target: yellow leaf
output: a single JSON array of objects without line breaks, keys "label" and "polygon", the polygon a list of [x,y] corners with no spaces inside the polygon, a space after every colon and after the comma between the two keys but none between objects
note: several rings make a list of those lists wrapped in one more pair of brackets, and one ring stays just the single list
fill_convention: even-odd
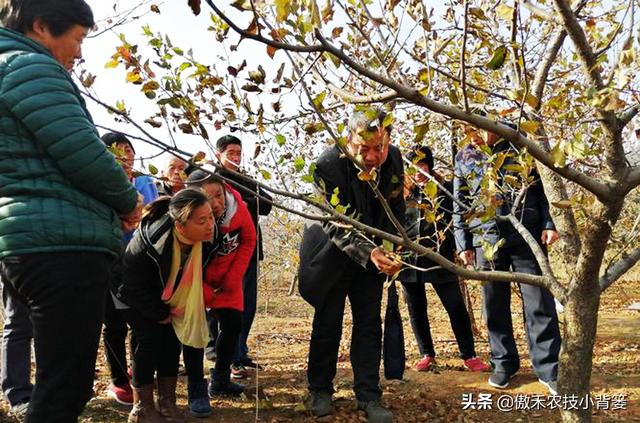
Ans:
[{"label": "yellow leaf", "polygon": [[507,4],[502,3],[496,8],[496,12],[497,16],[505,20],[510,21],[513,17],[514,8],[506,5]]},{"label": "yellow leaf", "polygon": [[288,17],[291,12],[291,0],[274,0],[275,5],[276,9],[276,18],[278,22],[282,22]]},{"label": "yellow leaf", "polygon": [[104,67],[107,68],[115,68],[118,66],[119,62],[117,59],[113,59],[106,63],[105,63]]},{"label": "yellow leaf", "polygon": [[527,120],[520,123],[520,129],[528,133],[535,133],[539,127],[540,123],[535,121]]},{"label": "yellow leaf", "polygon": [[552,202],[552,205],[555,207],[563,209],[568,209],[572,207],[572,204],[570,200],[565,199],[557,202]]},{"label": "yellow leaf", "polygon": [[141,81],[141,79],[142,79],[140,74],[136,72],[128,72],[126,76],[126,81],[131,83],[135,83]]},{"label": "yellow leaf", "polygon": [[566,166],[566,154],[564,150],[563,142],[562,141],[555,144],[551,151],[551,156],[554,162],[554,165],[561,168]]}]

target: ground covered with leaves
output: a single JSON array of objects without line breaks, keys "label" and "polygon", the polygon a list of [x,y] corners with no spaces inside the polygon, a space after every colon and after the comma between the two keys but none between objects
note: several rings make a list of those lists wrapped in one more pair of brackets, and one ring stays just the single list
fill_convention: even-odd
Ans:
[{"label": "ground covered with leaves", "polygon": [[[352,390],[352,375],[349,362],[350,316],[348,308],[345,317],[345,329],[340,351],[335,399],[336,411],[334,415],[314,420],[305,409],[303,402],[307,391],[305,373],[312,314],[312,309],[297,296],[288,296],[287,281],[268,280],[261,294],[260,306],[251,341],[252,354],[265,367],[263,371],[247,380],[251,394],[239,399],[212,400],[214,414],[208,419],[190,419],[195,422],[300,422],[316,420],[320,422],[366,422],[363,412],[356,412]],[[400,303],[405,324],[405,341],[408,359],[404,381],[382,381],[385,403],[393,410],[398,422],[550,422],[561,421],[558,410],[536,409],[531,402],[525,410],[507,412],[497,410],[495,403],[500,395],[533,399],[537,395],[546,397],[547,391],[537,380],[527,359],[527,349],[518,295],[514,295],[514,322],[519,349],[522,357],[522,367],[506,391],[492,389],[487,383],[488,373],[479,374],[464,371],[457,356],[457,347],[445,312],[433,290],[429,288],[429,311],[439,364],[433,372],[419,373],[411,369],[418,357],[417,349],[408,321],[405,304]],[[640,276],[636,271],[634,277],[622,280],[605,293],[599,320],[592,381],[592,395],[625,395],[626,409],[594,411],[594,421],[640,421],[640,312],[626,309],[630,303],[640,301]],[[106,397],[108,373],[102,351],[99,356],[95,387],[96,397],[88,405],[80,422],[125,422],[129,409]],[[480,309],[480,283],[472,283],[470,289],[479,333],[476,339],[478,354],[485,360],[488,356],[488,347]],[[463,396],[470,394],[476,401],[480,394],[490,394],[494,403],[491,410],[463,409]],[[179,386],[179,403],[186,407],[186,379],[182,377]],[[0,422],[18,422],[7,415],[7,403],[0,404]]]}]

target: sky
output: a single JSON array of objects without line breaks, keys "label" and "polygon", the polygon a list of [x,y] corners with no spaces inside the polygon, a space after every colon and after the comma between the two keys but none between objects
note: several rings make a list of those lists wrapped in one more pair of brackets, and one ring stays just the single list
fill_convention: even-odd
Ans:
[{"label": "sky", "polygon": [[[172,0],[163,2],[154,1],[140,8],[133,16],[142,16],[125,25],[118,26],[109,31],[101,33],[106,24],[103,20],[114,15],[114,0],[87,0],[93,11],[99,29],[83,43],[83,56],[84,62],[75,70],[84,69],[97,77],[91,91],[103,102],[113,105],[119,100],[124,100],[134,119],[140,123],[156,111],[157,107],[140,93],[140,87],[125,82],[125,70],[122,65],[115,69],[106,69],[104,65],[109,61],[117,46],[121,44],[118,37],[121,32],[130,44],[138,44],[141,49],[146,45],[146,40],[142,33],[142,25],[149,25],[152,31],[169,35],[174,45],[182,47],[185,51],[192,48],[196,59],[205,64],[217,64],[218,68],[226,70],[228,63],[219,59],[218,55],[224,56],[221,44],[216,41],[212,32],[206,31],[210,24],[210,10],[203,0],[202,14],[194,16],[185,1]],[[96,124],[129,133],[140,135],[130,124],[115,122],[114,117],[101,106],[87,98],[87,104]],[[280,62],[272,60],[267,56],[264,47],[254,42],[241,42],[239,54],[247,58],[249,68],[260,63],[270,66],[279,66]],[[200,138],[183,134],[178,131],[174,136],[179,147],[194,153],[207,150]],[[137,155],[146,157],[159,153],[155,147],[149,146],[140,141],[134,141]],[[167,141],[169,137],[165,127],[155,130],[148,125],[142,125],[157,138]],[[252,151],[254,140],[240,133],[236,133],[242,140],[246,151]],[[225,130],[217,132],[212,129],[209,134],[212,141],[229,132]],[[134,1],[119,1],[120,10],[126,10]],[[160,14],[150,12],[150,4],[158,5]],[[160,158],[155,158],[152,163],[157,166],[164,161]],[[238,16],[235,10],[230,10],[231,16]],[[98,129],[102,134],[106,130]]]}]

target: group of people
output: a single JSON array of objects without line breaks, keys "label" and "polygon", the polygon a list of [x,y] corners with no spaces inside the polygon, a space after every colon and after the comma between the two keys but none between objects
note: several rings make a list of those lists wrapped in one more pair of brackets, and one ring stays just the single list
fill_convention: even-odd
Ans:
[{"label": "group of people", "polygon": [[[493,193],[496,215],[471,213],[491,176],[494,186],[503,187],[506,178],[523,167],[515,165],[520,153],[517,148],[494,134],[474,128],[467,128],[470,141],[455,157],[453,185],[435,172],[433,152],[424,145],[409,152],[404,160],[399,149],[391,143],[391,126],[385,126],[385,112],[378,112],[354,112],[349,121],[349,136],[346,146],[335,145],[319,156],[315,173],[316,185],[329,203],[347,209],[349,214],[372,229],[398,235],[403,229],[408,236],[453,262],[457,257],[463,264],[486,270],[511,270],[540,275],[540,268],[530,247],[514,227],[495,218],[513,213],[544,249],[558,239],[540,179],[534,169],[530,174],[532,181],[521,201],[512,211],[516,197],[506,189]],[[421,356],[415,367],[419,372],[433,368],[436,356],[428,320],[425,284],[431,282],[449,317],[464,368],[478,372],[491,371],[487,384],[499,389],[505,389],[521,365],[513,331],[511,308],[511,285],[503,282],[484,282],[483,301],[491,353],[489,366],[476,356],[472,328],[457,276],[424,256],[412,255],[410,266],[405,266],[395,253],[384,249],[382,239],[371,234],[367,237],[330,222],[309,224],[305,229],[300,250],[300,293],[315,308],[309,352],[308,376],[310,396],[308,406],[315,417],[332,414],[332,397],[345,302],[348,296],[353,318],[350,356],[354,377],[354,389],[358,408],[365,411],[369,422],[384,423],[393,421],[393,413],[382,405],[379,375],[383,339],[381,313],[384,281],[399,272],[412,327]],[[531,361],[538,379],[552,394],[556,394],[560,335],[554,299],[546,289],[520,283]],[[493,154],[502,154],[503,162],[495,172],[489,172]],[[482,249],[499,244],[503,245],[490,257]],[[405,160],[415,169],[411,172],[404,172]],[[390,289],[388,305],[393,304],[395,290]]]},{"label": "group of people", "polygon": [[[242,142],[231,134],[216,141],[217,169],[202,169],[175,156],[168,159],[160,179],[134,175],[135,147],[121,132],[99,135],[69,71],[81,56],[81,43],[94,24],[92,11],[84,0],[11,0],[0,11],[0,172],[0,273],[5,319],[2,348],[2,390],[16,413],[24,413],[27,423],[74,423],[92,395],[101,327],[112,381],[108,393],[119,402],[132,405],[128,422],[185,422],[186,416],[175,403],[181,355],[187,378],[189,414],[200,418],[212,414],[209,397],[242,394],[244,386],[234,382],[259,365],[248,356],[247,341],[256,311],[258,262],[263,256],[258,218],[271,212],[271,199],[255,181],[241,173]],[[513,333],[509,284],[489,281],[483,285],[484,309],[491,351],[490,366],[477,357],[470,322],[456,276],[421,256],[411,257],[412,266],[405,266],[380,238],[325,221],[306,226],[300,250],[299,286],[302,297],[315,308],[308,358],[309,409],[314,416],[330,415],[346,297],[351,305],[353,324],[350,354],[357,405],[372,423],[393,421],[393,413],[382,405],[379,375],[383,341],[381,308],[385,278],[399,273],[421,357],[415,368],[423,372],[433,367],[436,355],[428,321],[425,283],[432,283],[450,318],[464,367],[472,371],[490,371],[489,385],[505,389],[520,365]],[[456,155],[453,186],[436,173],[432,151],[423,145],[405,156],[391,141],[392,130],[380,109],[373,113],[354,111],[349,119],[347,144],[330,146],[316,161],[314,181],[330,205],[346,207],[349,215],[374,230],[395,234],[402,231],[450,260],[479,268],[541,273],[530,247],[511,225],[493,218],[469,219],[469,209],[483,188],[490,154],[503,153],[505,160],[494,176],[498,185],[509,175],[520,152],[508,142],[486,131],[470,130],[470,142]],[[560,339],[554,300],[546,289],[521,284],[531,362],[540,381],[555,393]],[[507,192],[498,193],[493,203],[499,216],[513,212],[544,248],[558,239],[538,175],[532,171],[533,180],[515,211],[511,210],[515,199]],[[33,340],[36,362],[35,385],[30,384],[30,353]],[[207,383],[204,372],[204,357],[216,361]],[[492,257],[484,254],[483,247],[501,244]],[[425,189],[429,181],[437,181],[438,190]],[[130,332],[130,360],[125,349]],[[405,161],[416,169],[405,173]]]}]

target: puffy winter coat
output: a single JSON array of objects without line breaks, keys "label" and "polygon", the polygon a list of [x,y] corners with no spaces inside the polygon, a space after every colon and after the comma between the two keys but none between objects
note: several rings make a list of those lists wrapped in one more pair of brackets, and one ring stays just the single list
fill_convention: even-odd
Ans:
[{"label": "puffy winter coat", "polygon": [[243,311],[243,296],[242,279],[252,258],[256,243],[256,230],[249,211],[240,194],[230,186],[225,185],[225,196],[226,214],[223,221],[218,228],[221,238],[218,242],[216,255],[206,268],[204,279],[204,291],[205,305],[210,308],[227,308]]},{"label": "puffy winter coat", "polygon": [[20,33],[0,27],[0,257],[50,251],[93,251],[117,254],[121,251],[123,235],[119,215],[132,211],[136,204],[137,194],[121,167],[100,139],[78,89],[63,66],[54,59],[46,48]]}]

